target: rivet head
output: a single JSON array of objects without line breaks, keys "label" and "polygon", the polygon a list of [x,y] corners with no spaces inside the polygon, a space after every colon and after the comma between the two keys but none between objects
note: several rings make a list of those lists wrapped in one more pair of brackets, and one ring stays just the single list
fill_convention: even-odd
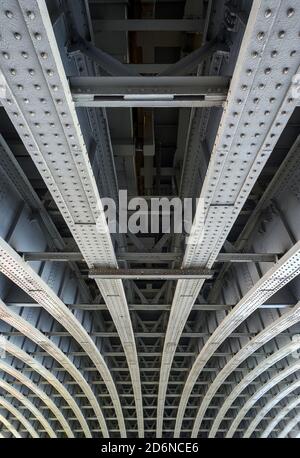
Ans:
[{"label": "rivet head", "polygon": [[270,9],[266,9],[265,12],[265,17],[267,18],[271,17],[272,13],[272,10]]},{"label": "rivet head", "polygon": [[33,69],[28,69],[28,73],[32,76],[36,75],[35,74],[35,70]]},{"label": "rivet head", "polygon": [[16,32],[14,34],[14,38],[17,40],[21,40],[21,38],[22,38],[20,33]]},{"label": "rivet head", "polygon": [[29,103],[29,99],[28,98],[24,98],[23,101],[26,105],[27,104]]},{"label": "rivet head", "polygon": [[6,52],[2,52],[2,56],[6,59],[8,60],[10,57],[8,53]]},{"label": "rivet head", "polygon": [[281,30],[278,34],[278,37],[281,39],[285,37],[285,31]]},{"label": "rivet head", "polygon": [[274,103],[276,99],[273,97],[271,98],[270,99],[270,103]]},{"label": "rivet head", "polygon": [[257,51],[253,51],[251,55],[252,55],[253,58],[257,58],[258,56],[258,52]]},{"label": "rivet head", "polygon": [[26,59],[28,58],[28,53],[24,51],[22,52],[21,53],[22,57]]},{"label": "rivet head", "polygon": [[40,90],[41,89],[40,85],[36,84],[35,83],[34,87],[36,90]]},{"label": "rivet head", "polygon": [[35,18],[35,13],[31,11],[27,11],[27,17],[32,20],[36,19]]},{"label": "rivet head", "polygon": [[41,41],[42,37],[40,33],[34,33],[34,38],[39,41]]},{"label": "rivet head", "polygon": [[17,86],[18,90],[22,91],[24,89],[23,85],[19,84]]},{"label": "rivet head", "polygon": [[294,15],[295,11],[293,8],[289,8],[287,11],[287,15],[288,17],[292,17]]},{"label": "rivet head", "polygon": [[53,70],[52,69],[48,69],[47,71],[47,75],[49,76],[53,76],[54,74]]},{"label": "rivet head", "polygon": [[44,59],[47,59],[48,58],[48,54],[45,52],[41,52],[40,56]]},{"label": "rivet head", "polygon": [[265,38],[265,33],[262,31],[260,31],[257,35],[258,40],[261,40],[259,41],[263,40],[264,36]]},{"label": "rivet head", "polygon": [[271,53],[271,57],[273,57],[273,58],[277,56],[278,56],[278,51],[277,50],[273,50]]},{"label": "rivet head", "polygon": [[292,50],[290,53],[290,57],[292,57],[296,55],[297,51],[296,50]]},{"label": "rivet head", "polygon": [[7,18],[12,19],[13,18],[13,14],[10,10],[6,10],[8,11],[5,11],[5,14]]},{"label": "rivet head", "polygon": [[251,75],[252,73],[252,69],[247,69],[246,71],[247,75]]},{"label": "rivet head", "polygon": [[280,83],[276,84],[275,88],[278,89],[279,89],[283,86],[281,85],[283,84]]},{"label": "rivet head", "polygon": [[289,72],[289,68],[287,67],[286,66],[283,70],[283,74],[287,74]]}]

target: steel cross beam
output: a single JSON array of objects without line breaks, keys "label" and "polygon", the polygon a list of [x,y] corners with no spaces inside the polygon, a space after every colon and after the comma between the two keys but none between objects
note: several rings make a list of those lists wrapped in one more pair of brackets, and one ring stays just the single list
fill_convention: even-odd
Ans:
[{"label": "steel cross beam", "polygon": [[[254,393],[240,410],[232,423],[229,430],[226,435],[227,438],[232,438],[236,430],[243,418],[246,414],[259,399],[269,390],[287,377],[296,372],[300,370],[300,362],[297,362],[277,374],[273,377],[264,385],[258,390]],[[294,385],[295,389],[300,387],[300,380],[297,380]]]},{"label": "steel cross beam", "polygon": [[[53,387],[71,409],[75,415],[74,419],[78,421],[86,437],[90,437],[89,429],[85,419],[80,409],[77,404],[74,400],[71,395],[61,382],[47,369],[36,359],[35,359],[19,347],[14,344],[9,340],[4,341],[3,343],[0,339],[0,346],[3,345],[7,353],[18,359],[24,363],[28,366],[45,380]],[[98,419],[95,417],[96,421]]]},{"label": "steel cross beam", "polygon": [[[3,1],[3,9],[0,16],[0,24],[3,23],[2,31],[3,39],[0,44],[2,54],[8,55],[10,59],[3,58],[0,63],[0,69],[5,80],[7,96],[2,103],[35,163],[73,235],[89,267],[104,265],[113,268],[118,267],[111,239],[107,227],[99,194],[70,93],[45,1],[27,0]],[[122,342],[130,370],[135,396],[139,428],[139,435],[143,436],[143,415],[141,389],[137,355],[131,321],[124,290],[121,280],[97,280],[97,284],[110,312]],[[126,435],[121,406],[116,391],[113,397],[122,436]],[[25,88],[23,82],[28,80],[27,68],[34,70],[34,81]],[[100,358],[98,349],[92,355]],[[47,100],[47,108],[42,102]],[[31,104],[29,111],[27,101]]]},{"label": "steel cross beam", "polygon": [[[244,432],[244,437],[246,438],[250,437],[256,428],[259,423],[264,419],[266,420],[266,416],[268,412],[273,409],[276,404],[287,397],[291,393],[295,390],[299,388],[299,381],[291,384],[285,389],[279,393],[260,410],[255,416],[252,420],[245,433]],[[297,407],[300,403],[299,397],[297,397],[285,407],[279,411],[275,418],[271,416],[271,421],[263,432],[261,436],[262,438],[266,438],[272,431],[281,420],[288,415],[290,411]]]},{"label": "steel cross beam", "polygon": [[114,31],[178,31],[194,32],[198,33],[202,31],[205,22],[201,19],[123,19],[95,19],[93,22],[93,29],[95,34],[107,31],[111,32]]},{"label": "steel cross beam", "polygon": [[[179,436],[180,430],[188,400],[194,385],[205,365],[220,345],[230,336],[231,332],[235,329],[245,320],[264,302],[296,277],[300,272],[300,240],[270,269],[266,273],[240,301],[236,306],[226,317],[216,329],[204,346],[195,361],[187,379],[180,401],[175,428],[175,437]],[[196,418],[192,434],[196,434],[201,423],[203,415],[209,403],[210,398],[209,396],[201,405]],[[269,340],[276,334],[276,330],[270,326],[263,335],[265,339]],[[233,362],[240,361],[237,356],[231,359],[222,373],[222,377],[228,368],[231,370],[234,366]],[[295,316],[298,321],[299,313],[300,309],[296,305],[296,312]],[[255,344],[252,343],[251,350]],[[245,346],[249,352],[249,347]]]},{"label": "steel cross beam", "polygon": [[158,76],[153,77],[149,76],[105,77],[70,77],[70,86],[75,106],[82,107],[193,107],[203,107],[222,106],[225,101],[229,84],[229,79],[224,77],[210,77],[192,76],[180,77]]},{"label": "steel cross beam", "polygon": [[[300,303],[296,306],[294,311],[285,316],[278,319],[264,330],[237,353],[222,370],[218,375],[216,379],[207,392],[209,399],[208,404],[226,378],[231,373],[248,357],[255,351],[269,340],[272,330],[276,329],[278,333],[299,321],[299,313]],[[219,427],[233,403],[242,392],[252,381],[279,361],[300,348],[299,342],[292,342],[265,359],[244,377],[234,388],[230,394],[225,400],[218,413],[214,421],[209,434],[210,439],[215,437]],[[277,336],[274,334],[273,338]]]},{"label": "steel cross beam", "polygon": [[[295,0],[290,5],[292,13],[287,15],[286,2],[270,1],[268,11],[263,0],[254,0],[230,89],[230,94],[227,100],[202,189],[189,241],[183,261],[183,267],[199,266],[210,268],[214,262],[228,234],[287,122],[298,102],[292,95],[292,76],[298,72],[300,61],[298,55],[292,52],[292,48],[297,49],[299,39],[297,29],[300,18],[300,8]],[[166,388],[173,357],[184,325],[203,284],[204,281],[180,280],[177,284],[169,319],[164,346],[158,403],[157,437],[161,437],[163,426],[162,422]],[[176,434],[179,434],[183,414],[179,409]],[[184,394],[190,392],[192,388],[189,376]],[[272,84],[268,83],[265,76],[272,72]],[[278,21],[282,26],[282,33],[278,36]],[[288,56],[287,60],[281,60],[281,56]],[[185,405],[187,401],[184,397],[181,405]],[[228,174],[233,179],[226,179]],[[201,206],[204,202],[204,212]]]},{"label": "steel cross beam", "polygon": [[[60,323],[85,351],[87,356],[92,360],[99,373],[103,379],[111,396],[113,404],[119,419],[121,428],[123,423],[122,421],[121,406],[115,384],[106,363],[92,339],[83,326],[53,291],[29,265],[25,263],[19,255],[0,237],[0,271],[43,307],[52,317]],[[107,427],[99,405],[98,408],[100,425],[103,429],[103,434],[108,435]]]}]

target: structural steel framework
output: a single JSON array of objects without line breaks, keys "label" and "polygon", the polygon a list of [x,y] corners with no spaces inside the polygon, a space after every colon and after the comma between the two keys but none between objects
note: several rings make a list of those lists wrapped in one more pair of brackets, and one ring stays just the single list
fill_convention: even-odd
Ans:
[{"label": "structural steel framework", "polygon": [[[205,0],[140,0],[0,0],[0,438],[37,437],[165,437],[299,437],[300,274],[300,38],[300,8],[297,0],[244,0],[240,2]],[[154,198],[174,204],[158,207],[159,230],[123,231],[124,222],[150,220],[152,209],[145,204]],[[193,199],[191,228],[176,232],[175,199]],[[115,204],[115,231],[110,225],[107,198]],[[130,206],[119,200],[119,190],[126,190]],[[168,231],[162,224],[166,214],[170,218]]]}]

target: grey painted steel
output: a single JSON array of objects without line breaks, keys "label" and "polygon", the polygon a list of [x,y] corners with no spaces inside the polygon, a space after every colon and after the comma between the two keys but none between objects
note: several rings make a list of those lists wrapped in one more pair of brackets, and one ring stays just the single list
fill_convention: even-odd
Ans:
[{"label": "grey painted steel", "polygon": [[[78,421],[81,426],[82,430],[86,437],[91,437],[90,431],[86,421],[82,413],[75,400],[73,399],[68,391],[60,381],[47,369],[36,359],[31,356],[19,347],[8,340],[4,340],[3,344],[5,351],[14,357],[22,361],[34,371],[44,378],[60,395],[73,412],[75,416],[74,419]],[[64,429],[67,431],[67,428]],[[1,340],[0,343],[1,346]]]},{"label": "grey painted steel", "polygon": [[[285,438],[291,431],[294,428],[300,423],[300,414],[298,414],[297,416],[286,425],[284,429],[278,436],[278,438]],[[299,435],[298,436],[299,438]]]},{"label": "grey painted steel", "polygon": [[[211,267],[260,173],[263,168],[297,103],[292,96],[292,77],[298,70],[300,61],[297,54],[288,58],[291,46],[297,47],[298,39],[297,26],[300,16],[299,5],[294,1],[289,5],[295,12],[292,16],[288,16],[285,2],[270,1],[271,14],[267,18],[265,1],[255,0],[253,4],[230,88],[230,94],[226,103],[223,115],[200,196],[204,203],[204,213],[200,205],[196,212],[192,230],[193,241],[187,247],[182,267]],[[173,358],[184,324],[203,285],[203,281],[178,281],[167,328],[162,361],[158,405],[157,436],[161,437],[163,427],[162,422],[167,384]],[[190,376],[181,402],[182,408],[188,401],[187,396],[192,389]],[[184,413],[179,408],[175,435],[179,434]],[[277,24],[280,20],[285,35],[278,39]],[[271,54],[274,49],[285,58],[274,59]],[[266,84],[266,74],[272,72],[272,84]],[[228,171],[231,176],[230,180],[226,179]],[[257,121],[249,122],[249,118]],[[235,180],[234,188],[231,184]]]},{"label": "grey painted steel", "polygon": [[[21,435],[12,424],[11,422],[7,420],[4,416],[0,414],[0,423],[2,423],[15,438],[19,438],[23,437]],[[0,437],[2,438],[6,438],[1,434]]]},{"label": "grey painted steel", "polygon": [[4,407],[7,410],[23,425],[26,431],[26,432],[30,434],[32,438],[38,438],[40,437],[37,431],[33,428],[31,424],[20,411],[9,403],[5,398],[1,397],[0,398],[0,406]]},{"label": "grey painted steel", "polygon": [[[8,383],[1,379],[0,380],[0,387],[9,393],[29,410],[41,424],[50,438],[58,438],[55,432],[48,421],[42,413],[35,406],[28,398],[28,397],[23,395],[19,390],[12,386]],[[3,370],[1,366],[0,367]]]},{"label": "grey painted steel", "polygon": [[[90,403],[95,413],[101,429],[103,431],[102,413],[95,396],[89,385],[83,376],[70,360],[55,344],[42,333],[29,323],[17,314],[13,312],[0,300],[0,319],[21,332],[26,337],[34,342],[42,348],[48,354],[64,367],[81,389]],[[89,429],[85,421],[83,424],[83,428],[87,437],[91,437]],[[104,435],[108,434],[104,430]],[[69,394],[69,400],[71,397]]]},{"label": "grey painted steel", "polygon": [[[245,415],[253,406],[264,394],[266,392],[283,380],[287,377],[296,372],[300,370],[300,362],[298,361],[296,362],[277,374],[269,380],[266,384],[259,388],[241,408],[238,413],[231,425],[226,435],[227,438],[233,437],[235,433],[237,428]],[[295,387],[300,387],[300,380],[296,380]]]},{"label": "grey painted steel", "polygon": [[141,77],[74,77],[70,78],[70,85],[74,101],[76,106],[96,106],[101,107],[126,106],[130,107],[137,106],[161,107],[170,106],[178,107],[191,106],[221,106],[226,99],[227,92],[229,83],[229,79],[224,77],[152,77],[139,76]]},{"label": "grey painted steel", "polygon": [[[180,429],[184,416],[186,406],[194,385],[206,363],[226,338],[263,303],[297,276],[300,272],[300,240],[255,284],[226,317],[217,328],[201,350],[193,365],[186,382],[181,398],[176,420],[175,431],[177,437],[180,433]],[[201,405],[196,418],[193,430],[193,435],[196,434],[202,421],[203,415],[206,409],[206,402],[209,402],[209,396]],[[271,331],[265,333],[267,337],[272,338],[276,331],[270,327]],[[233,365],[230,360],[227,367],[231,368]]]},{"label": "grey painted steel", "polygon": [[129,19],[123,20],[111,19],[97,20],[99,19],[93,21],[94,27],[94,33],[96,34],[100,32],[110,31],[178,31],[195,32],[199,33],[203,28],[203,20],[199,19]]},{"label": "grey painted steel", "polygon": [[[250,437],[253,432],[257,427],[261,420],[265,419],[267,413],[281,400],[286,398],[294,389],[298,389],[299,385],[295,382],[282,391],[263,407],[263,409],[255,415],[255,418],[251,422],[244,435],[244,437]],[[296,397],[293,401],[288,404],[278,412],[278,413],[275,417],[271,417],[272,419],[269,423],[267,427],[261,435],[261,438],[267,438],[272,431],[282,419],[288,415],[290,411],[297,407],[300,403],[299,397]]]},{"label": "grey painted steel", "polygon": [[[74,435],[68,423],[60,411],[50,397],[34,383],[27,377],[19,371],[11,366],[0,359],[0,370],[11,375],[12,376],[24,385],[26,386],[40,398],[47,406],[52,412],[55,416],[57,421],[59,421],[67,437],[74,438]],[[57,437],[54,431],[51,427],[49,430],[49,426],[47,426],[49,433],[49,437]],[[44,421],[45,419],[41,419]],[[1,379],[0,384],[1,386]],[[25,397],[28,398],[28,396]]]},{"label": "grey painted steel", "polygon": [[117,278],[124,279],[155,279],[170,280],[184,278],[193,279],[198,278],[207,279],[212,278],[213,274],[211,271],[203,269],[134,269],[113,269],[98,268],[89,270],[89,278],[98,279],[113,279]]},{"label": "grey painted steel", "polygon": [[[18,25],[23,40],[15,40],[12,48],[6,47],[6,51],[15,55],[27,48],[28,64],[35,70],[38,83],[34,86],[31,94],[26,94],[32,105],[32,112],[37,121],[32,121],[22,94],[17,89],[27,77],[26,70],[19,57],[13,60],[17,75],[11,75],[10,70],[12,63],[1,62],[1,69],[6,78],[8,97],[2,103],[14,123],[16,111],[20,122],[14,124],[47,185],[89,266],[100,265],[117,267],[114,249],[107,228],[99,195],[78,121],[47,10],[45,1],[26,0],[4,2],[4,8],[16,15],[17,21],[9,21],[3,12],[0,19],[5,21],[4,36],[13,36]],[[139,370],[134,338],[124,290],[120,280],[98,280],[97,284],[107,305],[118,330],[130,368],[135,397],[139,427],[139,434],[143,436],[143,413]],[[127,436],[120,403],[115,387],[111,392],[122,436]],[[50,118],[45,114],[45,110],[40,100],[47,100],[47,108]],[[57,140],[61,141],[65,155],[56,146]],[[104,229],[100,234],[96,222]],[[101,358],[97,348],[94,357]],[[58,137],[54,137],[52,133],[58,132]],[[42,128],[44,137],[39,136]],[[11,40],[5,39],[6,46]],[[82,204],[77,205],[78,198]],[[29,10],[34,14],[28,15]]]}]

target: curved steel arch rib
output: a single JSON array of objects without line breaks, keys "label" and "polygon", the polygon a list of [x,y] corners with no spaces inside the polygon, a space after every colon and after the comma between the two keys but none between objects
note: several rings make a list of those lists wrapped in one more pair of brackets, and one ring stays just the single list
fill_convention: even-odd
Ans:
[{"label": "curved steel arch rib", "polygon": [[[195,361],[190,372],[184,387],[179,406],[176,420],[175,431],[175,437],[179,437],[181,427],[187,402],[194,386],[201,372],[205,365],[217,349],[231,333],[263,303],[300,273],[300,242],[298,242],[258,281],[254,286],[240,301],[221,323],[205,344]],[[210,401],[210,394],[204,397],[198,412],[191,437],[196,437],[208,404]],[[275,332],[270,328],[269,332]],[[254,341],[259,342],[258,337]],[[225,368],[231,368],[228,364]],[[273,337],[271,333],[269,340]],[[225,371],[221,371],[223,376]]]},{"label": "curved steel arch rib", "polygon": [[4,380],[0,379],[0,387],[9,393],[15,398],[29,410],[32,412],[32,413],[36,418],[43,426],[48,435],[52,438],[57,438],[57,436],[55,432],[49,423],[44,416],[34,405],[31,401],[18,390],[6,382]]},{"label": "curved steel arch rib", "polygon": [[[300,301],[294,308],[272,323],[241,349],[224,367],[217,376],[209,388],[207,394],[208,399],[203,401],[197,414],[193,434],[197,435],[201,423],[205,412],[209,404],[211,399],[218,390],[227,377],[245,360],[252,354],[270,340],[291,326],[299,322],[300,318]],[[299,348],[299,342],[292,342],[281,349],[260,363],[257,367],[244,377],[238,385],[232,391],[221,407],[209,433],[209,437],[214,437],[218,430],[219,426],[233,402],[252,380],[253,380],[263,372],[271,365]]]},{"label": "curved steel arch rib", "polygon": [[[0,423],[2,423],[12,434],[15,438],[22,438],[21,434],[17,431],[15,427],[2,415],[0,413]],[[1,434],[0,432],[0,437],[2,438],[6,438]]]},{"label": "curved steel arch rib", "polygon": [[300,423],[300,414],[297,415],[297,416],[288,423],[284,429],[278,436],[278,438],[285,438],[295,426],[297,426],[298,423]]},{"label": "curved steel arch rib", "polygon": [[[300,17],[299,5],[293,0],[291,6],[295,5],[295,14],[293,20],[287,19],[285,1],[270,1],[271,15],[265,16],[266,6],[263,0],[254,0],[230,88],[230,96],[226,103],[200,196],[200,200],[197,208],[182,267],[202,267],[211,268],[248,196],[285,126],[298,102],[291,103],[292,74],[298,73],[299,58],[290,62],[291,74],[283,77],[281,68],[274,65],[270,56],[274,47],[284,55],[289,55],[290,44],[298,42],[297,33],[293,29]],[[162,356],[157,411],[157,436],[161,438],[163,426],[163,414],[168,380],[175,351],[185,324],[204,281],[180,280],[177,284],[169,318]],[[265,70],[268,66],[272,69],[274,78],[282,83],[280,92],[276,96],[275,105],[271,106],[270,116],[266,117],[265,108],[269,103],[273,88],[262,91],[254,112],[253,101],[257,96],[257,91]],[[175,430],[175,437],[179,436],[184,412],[187,401],[184,397],[179,410]],[[278,22],[290,25],[288,35],[278,43],[276,30]],[[233,191],[231,180],[226,179],[227,169],[231,169],[233,162],[239,171]],[[263,118],[262,128],[254,127],[254,123],[249,123],[249,111]],[[194,384],[194,379],[189,376],[184,395],[189,394]],[[255,142],[250,152],[249,140],[255,136]],[[257,40],[257,34],[264,30],[262,40]],[[255,43],[256,59],[253,59],[253,43]],[[198,360],[200,374],[203,367]]]},{"label": "curved steel arch rib", "polygon": [[[91,359],[105,383],[112,400],[116,413],[123,436],[126,436],[124,420],[121,406],[115,384],[111,374],[103,358],[95,344],[84,328],[72,313],[51,289],[21,257],[0,237],[0,271],[9,278],[22,289],[38,303],[63,326],[85,351],[88,357]],[[108,435],[105,420],[101,411],[101,420],[102,428]]]},{"label": "curved steel arch rib", "polygon": [[[21,123],[13,123],[22,139],[26,136],[24,144],[42,176],[89,267],[98,266],[117,267],[117,260],[103,210],[97,185],[79,123],[45,1],[41,0],[3,0],[3,11],[7,8],[14,16],[14,21],[8,23],[4,13],[0,20],[5,20],[5,25],[2,29],[5,49],[11,53],[11,61],[9,67],[1,60],[1,70],[6,82],[8,97],[3,100],[3,105],[9,116],[13,121],[17,112]],[[139,366],[133,330],[123,285],[121,280],[100,280],[96,282],[106,303],[120,337],[126,357],[133,387],[136,406],[139,435],[144,436],[142,399]],[[52,119],[45,117],[44,108],[29,91],[24,90],[22,96],[16,89],[16,83],[22,84],[27,75],[20,60],[14,57],[25,48],[28,54],[27,64],[35,71],[35,80],[39,88],[39,97],[47,101],[47,109]],[[120,402],[108,370],[104,379],[107,384],[115,409],[122,437],[126,437],[125,424]],[[94,356],[98,369],[100,363],[102,374],[106,371],[98,351],[87,338],[90,348],[89,354]],[[18,28],[22,34],[22,43],[14,43],[14,49],[10,48],[12,28]],[[28,108],[24,103],[24,94],[32,105],[32,110],[39,122],[33,123],[28,112]],[[13,63],[17,78],[11,79],[10,68]],[[37,28],[42,40],[34,40]],[[54,127],[57,137],[53,137],[49,124]],[[62,145],[64,157],[57,146],[57,140]],[[27,13],[29,9],[33,13],[30,18]],[[51,67],[51,75],[46,71]],[[42,131],[44,138],[40,137]]]},{"label": "curved steel arch rib", "polygon": [[[297,382],[295,382],[296,388],[293,387],[294,383],[286,389],[281,392],[273,399],[258,413],[245,432],[244,437],[248,439],[254,431],[256,427],[263,419],[267,414],[280,400],[285,398],[289,393],[298,388]],[[272,431],[277,425],[289,412],[300,404],[300,398],[296,398],[280,411],[270,423],[261,435],[261,438],[267,438]]]},{"label": "curved steel arch rib", "polygon": [[[89,385],[83,376],[75,366],[63,352],[49,339],[32,325],[15,313],[9,310],[9,308],[0,299],[0,319],[7,323],[21,332],[24,336],[33,341],[42,348],[64,368],[78,384],[90,403],[94,411],[104,436],[108,438],[108,433],[105,421],[98,402],[94,394]],[[85,422],[84,432],[87,437],[91,437],[91,434],[87,424]]]},{"label": "curved steel arch rib", "polygon": [[21,413],[13,406],[6,400],[2,397],[0,397],[0,405],[1,405],[7,410],[12,413],[17,420],[23,425],[30,435],[34,438],[38,438],[40,437],[38,433],[36,432],[32,426],[27,420],[22,413]]},{"label": "curved steel arch rib", "polygon": [[[49,396],[34,383],[33,384],[32,380],[13,367],[6,363],[0,359],[0,370],[5,372],[12,376],[18,380],[24,385],[26,386],[42,400],[52,412],[60,423],[66,435],[70,438],[74,438],[74,435],[67,421],[59,409]],[[0,387],[1,385],[1,379],[0,381]]]},{"label": "curved steel arch rib", "polygon": [[[2,343],[3,347],[5,347],[5,351],[15,357],[22,361],[27,365],[31,367],[37,373],[41,376],[59,393],[69,406],[74,413],[76,418],[81,426],[86,437],[91,437],[90,431],[86,421],[80,409],[68,391],[58,379],[47,369],[38,361],[29,355],[23,350],[19,347],[12,343],[8,340],[5,341],[5,343],[0,340],[0,347]],[[1,304],[0,307],[1,310]]]},{"label": "curved steel arch rib", "polygon": [[[275,386],[285,378],[299,370],[300,370],[300,362],[296,362],[296,363],[288,367],[284,370],[273,377],[264,385],[257,390],[254,394],[245,404],[239,411],[237,415],[231,425],[229,430],[226,435],[227,439],[233,436],[238,426],[243,419],[246,414],[261,397],[268,391]],[[300,387],[300,379],[297,383],[297,386]]]}]

